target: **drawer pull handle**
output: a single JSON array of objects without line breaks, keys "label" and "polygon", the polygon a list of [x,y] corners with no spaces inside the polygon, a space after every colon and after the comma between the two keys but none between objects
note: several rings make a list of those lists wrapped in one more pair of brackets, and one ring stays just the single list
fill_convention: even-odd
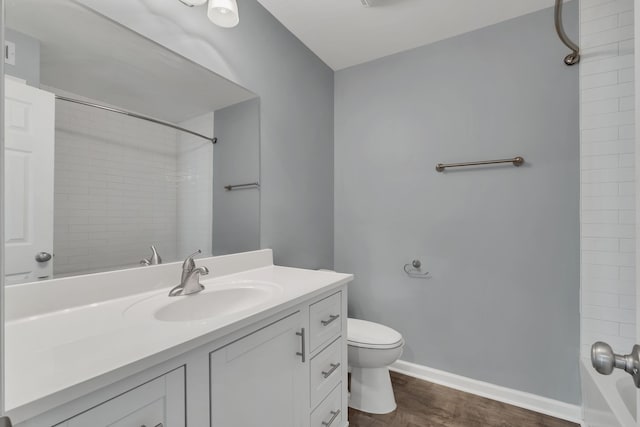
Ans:
[{"label": "drawer pull handle", "polygon": [[331,415],[332,415],[331,419],[328,421],[324,421],[322,422],[322,426],[328,427],[332,425],[332,424],[339,415],[340,415],[341,411],[342,410],[339,410],[335,411],[331,411]]},{"label": "drawer pull handle", "polygon": [[321,323],[323,326],[327,326],[336,320],[341,316],[339,315],[330,315],[329,320],[322,320]]},{"label": "drawer pull handle", "polygon": [[330,364],[331,368],[330,370],[326,371],[322,371],[322,374],[325,379],[327,378],[341,366],[341,364],[340,363],[332,364],[334,363]]},{"label": "drawer pull handle", "polygon": [[297,352],[296,354],[297,356],[301,356],[302,363],[305,363],[306,359],[305,354],[305,328],[301,328],[301,332],[296,332],[296,335],[301,337],[301,352]]},{"label": "drawer pull handle", "polygon": [[[154,426],[155,427],[163,427],[163,423],[160,423]],[[142,425],[141,427],[146,427],[146,425]]]}]

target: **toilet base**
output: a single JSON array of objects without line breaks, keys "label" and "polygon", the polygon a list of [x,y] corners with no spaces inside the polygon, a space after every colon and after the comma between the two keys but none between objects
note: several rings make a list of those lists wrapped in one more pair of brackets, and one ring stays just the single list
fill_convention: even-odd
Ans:
[{"label": "toilet base", "polygon": [[351,367],[351,384],[349,402],[349,406],[354,409],[364,412],[375,414],[386,414],[394,411],[397,407],[391,382],[388,367],[376,368],[363,368]]}]

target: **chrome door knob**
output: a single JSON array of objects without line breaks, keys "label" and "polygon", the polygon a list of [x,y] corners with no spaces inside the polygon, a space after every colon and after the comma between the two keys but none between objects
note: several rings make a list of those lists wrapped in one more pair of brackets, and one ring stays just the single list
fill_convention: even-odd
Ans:
[{"label": "chrome door knob", "polygon": [[50,253],[46,252],[40,252],[35,255],[35,260],[40,263],[42,263],[50,261],[52,259],[52,255]]},{"label": "chrome door knob", "polygon": [[595,342],[591,348],[591,357],[592,365],[598,373],[605,375],[610,375],[613,371],[615,367],[615,358],[616,356],[613,352],[612,348],[607,343],[601,342]]},{"label": "chrome door knob", "polygon": [[636,387],[640,389],[640,345],[634,345],[632,352],[627,355],[619,355],[614,353],[612,349],[607,343],[601,342],[597,342],[592,345],[591,352],[591,357],[592,365],[598,373],[605,375],[610,375],[615,368],[622,369],[632,375]]}]

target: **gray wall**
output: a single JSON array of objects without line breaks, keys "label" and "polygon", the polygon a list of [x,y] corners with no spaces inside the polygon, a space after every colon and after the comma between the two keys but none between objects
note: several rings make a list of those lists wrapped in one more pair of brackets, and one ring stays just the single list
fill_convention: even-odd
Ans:
[{"label": "gray wall", "polygon": [[5,31],[5,41],[15,43],[16,47],[16,58],[15,65],[5,64],[5,70],[6,74],[25,80],[27,84],[38,88],[40,84],[40,41],[17,31],[7,28]]},{"label": "gray wall", "polygon": [[[554,33],[552,8],[440,42],[335,73],[335,269],[355,273],[356,279],[350,289],[349,311],[352,316],[382,322],[400,331],[406,339],[405,360],[484,381],[572,403],[578,402],[579,290],[579,263],[578,68],[567,68],[561,61],[567,52]],[[524,167],[493,167],[435,172],[435,163],[511,157],[521,155],[528,161]],[[403,265],[418,257],[432,276],[429,280],[409,279],[403,272]],[[568,29],[577,29],[577,1],[566,5],[565,24]]]},{"label": "gray wall", "polygon": [[223,186],[256,182],[260,182],[260,102],[257,98],[215,111],[214,128],[218,143],[214,146],[213,167],[213,255],[220,255],[255,250],[259,248],[259,216],[260,191],[255,189],[241,189],[227,192]]},{"label": "gray wall", "polygon": [[239,1],[240,25],[231,29],[224,29],[211,24],[203,7],[187,9],[178,2],[132,2],[128,0],[80,0],[100,12],[251,90],[260,96],[261,126],[261,247],[273,248],[276,264],[310,268],[331,267],[333,259],[333,71],[309,50],[255,0]]}]

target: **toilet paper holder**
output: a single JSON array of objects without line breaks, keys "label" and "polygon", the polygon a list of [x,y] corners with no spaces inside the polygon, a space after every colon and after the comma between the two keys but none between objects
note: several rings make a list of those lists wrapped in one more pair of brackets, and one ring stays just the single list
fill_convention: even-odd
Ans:
[{"label": "toilet paper holder", "polygon": [[408,276],[412,278],[425,279],[429,279],[429,272],[421,272],[421,266],[422,264],[420,260],[416,259],[409,263],[404,265],[404,271]]}]

